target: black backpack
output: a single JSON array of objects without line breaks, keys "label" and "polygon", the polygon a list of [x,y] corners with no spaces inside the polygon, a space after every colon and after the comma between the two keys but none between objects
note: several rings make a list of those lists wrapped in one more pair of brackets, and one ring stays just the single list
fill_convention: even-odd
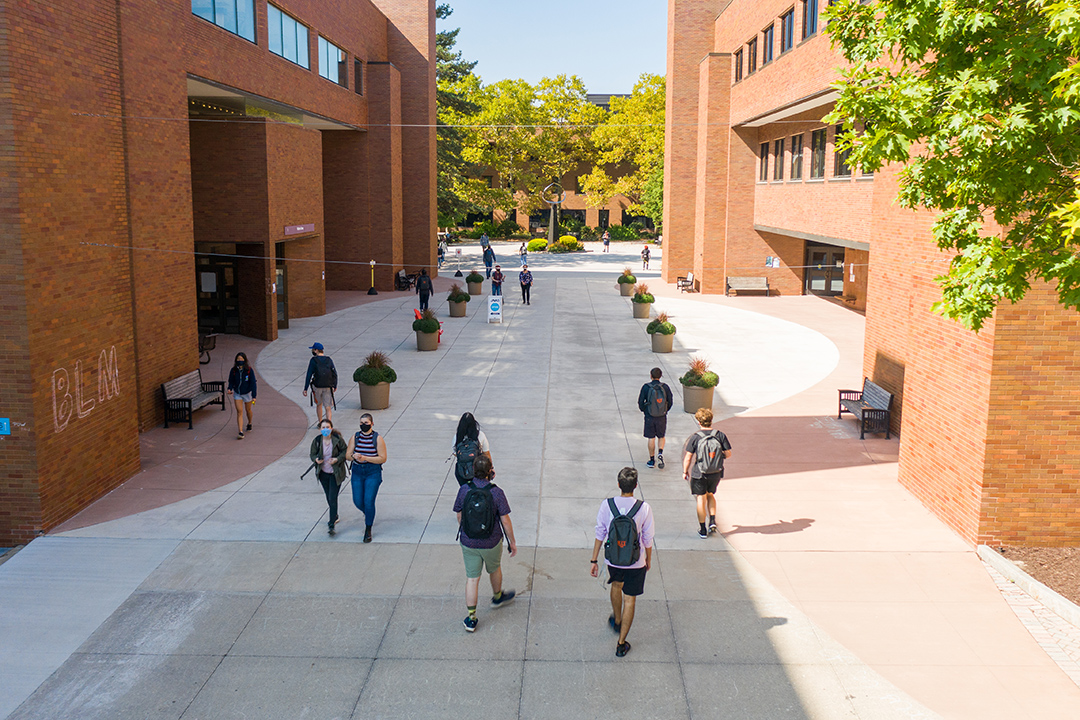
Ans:
[{"label": "black backpack", "polygon": [[699,437],[695,452],[695,467],[702,476],[723,472],[724,462],[724,453],[723,444],[715,431],[698,431]]},{"label": "black backpack", "polygon": [[647,412],[650,416],[657,417],[665,416],[669,410],[669,406],[666,392],[662,384],[658,382],[651,382],[647,385],[646,398],[648,403]]},{"label": "black backpack", "polygon": [[498,521],[492,489],[495,485],[490,483],[483,487],[479,487],[470,479],[467,484],[469,489],[464,496],[460,532],[470,539],[478,540],[490,538]]},{"label": "black backpack", "polygon": [[640,556],[640,544],[637,526],[633,519],[643,503],[639,499],[625,515],[620,513],[613,498],[609,498],[608,503],[613,517],[609,525],[607,539],[605,543],[605,557],[609,564],[621,567],[628,567],[637,562]]},{"label": "black backpack", "polygon": [[314,356],[315,365],[313,377],[311,385],[315,387],[325,388],[330,387],[336,387],[336,371],[332,361],[329,357],[323,356]]},{"label": "black backpack", "polygon": [[456,458],[455,471],[455,476],[458,481],[459,485],[463,485],[473,479],[474,466],[474,462],[480,453],[480,444],[478,439],[469,437],[465,437],[463,440],[455,445],[454,450]]}]

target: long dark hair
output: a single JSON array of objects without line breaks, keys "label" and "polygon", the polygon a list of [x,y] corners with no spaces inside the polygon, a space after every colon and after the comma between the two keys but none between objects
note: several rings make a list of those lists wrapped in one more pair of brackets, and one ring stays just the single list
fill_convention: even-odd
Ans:
[{"label": "long dark hair", "polygon": [[460,419],[457,428],[455,445],[461,442],[467,437],[478,441],[479,429],[479,425],[474,416],[469,412],[464,412]]}]

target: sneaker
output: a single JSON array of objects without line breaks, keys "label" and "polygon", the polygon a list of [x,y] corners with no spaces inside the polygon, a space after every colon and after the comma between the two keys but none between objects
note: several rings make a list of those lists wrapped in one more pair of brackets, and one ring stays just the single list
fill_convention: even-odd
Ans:
[{"label": "sneaker", "polygon": [[631,649],[631,644],[629,642],[625,642],[617,644],[616,657],[624,657]]},{"label": "sneaker", "polygon": [[253,424],[249,423],[246,426],[246,430],[249,431],[253,430],[252,429],[252,425]]},{"label": "sneaker", "polygon": [[368,543],[372,542],[371,526],[367,526],[365,530],[363,541],[364,543]]},{"label": "sneaker", "polygon": [[621,630],[621,623],[616,623],[613,613],[608,619],[609,625],[614,632],[619,633]]},{"label": "sneaker", "polygon": [[657,462],[656,464],[658,469],[663,469],[665,466],[664,460],[662,455],[657,456]]},{"label": "sneaker", "polygon": [[706,539],[708,536],[709,532],[706,530],[704,531],[699,528],[698,535],[698,537],[702,539]]},{"label": "sneaker", "polygon": [[467,616],[463,621],[464,628],[468,632],[475,632],[478,624],[478,619],[474,616]]},{"label": "sneaker", "polygon": [[238,434],[238,439],[243,439],[244,437],[244,433],[243,431],[239,431]]},{"label": "sneaker", "polygon": [[708,529],[710,534],[713,534],[717,532],[717,526],[715,522],[710,522]]},{"label": "sneaker", "polygon": [[650,459],[645,465],[649,468],[654,468],[656,467],[656,463],[654,459]]},{"label": "sneaker", "polygon": [[336,534],[335,527],[333,523],[329,523],[328,528],[328,534],[330,535],[334,535]]},{"label": "sneaker", "polygon": [[497,600],[493,595],[491,602],[495,606],[499,606],[510,602],[515,598],[516,592],[515,590],[505,590]]}]

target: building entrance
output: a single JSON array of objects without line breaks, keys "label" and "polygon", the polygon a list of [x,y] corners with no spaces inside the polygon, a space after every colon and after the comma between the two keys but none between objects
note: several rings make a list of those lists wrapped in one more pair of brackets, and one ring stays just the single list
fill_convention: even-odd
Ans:
[{"label": "building entrance", "polygon": [[215,256],[211,257],[196,256],[196,278],[198,326],[201,332],[230,333],[238,333],[240,324],[237,262],[235,258]]},{"label": "building entrance", "polygon": [[288,279],[287,268],[283,259],[285,253],[284,248],[284,243],[276,243],[276,259],[275,276],[277,311],[277,329],[289,329]]},{"label": "building entrance", "polygon": [[818,245],[808,243],[806,247],[805,263],[806,267],[805,274],[804,294],[812,294],[822,296],[838,296],[843,294],[844,288],[844,281],[843,272],[845,256],[845,248],[827,245]]}]

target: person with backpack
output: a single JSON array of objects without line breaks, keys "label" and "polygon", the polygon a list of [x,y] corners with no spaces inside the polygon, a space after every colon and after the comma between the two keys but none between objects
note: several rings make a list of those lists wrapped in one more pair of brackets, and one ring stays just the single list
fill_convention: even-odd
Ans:
[{"label": "person with backpack", "polygon": [[519,251],[520,265],[524,268],[527,264],[527,244],[524,242],[522,242]]},{"label": "person with backpack", "polygon": [[505,278],[500,266],[496,265],[494,271],[491,276],[491,281],[492,295],[502,296],[501,286]]},{"label": "person with backpack", "polygon": [[243,422],[244,410],[246,410],[247,424],[246,428],[249,432],[252,428],[252,421],[253,405],[257,396],[257,382],[256,377],[249,363],[245,352],[237,352],[234,367],[230,369],[226,392],[234,398],[237,415],[238,438],[243,439],[245,435]]},{"label": "person with backpack", "polygon": [[451,456],[455,461],[455,477],[460,487],[464,485],[474,478],[474,461],[481,456],[487,457],[488,461],[492,461],[488,440],[472,413],[464,412],[459,420]]},{"label": "person with backpack", "polygon": [[346,458],[352,462],[352,476],[351,480],[354,505],[363,512],[365,519],[365,531],[363,542],[369,544],[372,540],[372,527],[376,512],[375,505],[377,494],[382,482],[382,470],[388,456],[384,439],[373,428],[373,416],[365,412],[360,418],[359,429],[347,451]]},{"label": "person with backpack", "polygon": [[474,478],[460,487],[453,508],[459,523],[459,539],[466,571],[466,602],[468,614],[463,622],[466,632],[474,632],[478,624],[476,613],[481,575],[486,568],[493,593],[491,602],[494,607],[505,605],[514,599],[516,590],[502,588],[503,574],[501,569],[502,541],[506,537],[510,558],[517,555],[517,547],[510,515],[510,508],[504,492],[493,483],[494,473],[490,459],[482,454],[474,462]]},{"label": "person with backpack", "polygon": [[649,263],[651,255],[651,252],[647,244],[644,244],[642,249],[641,254],[643,265],[643,270],[649,270]]},{"label": "person with backpack", "polygon": [[730,442],[723,432],[712,429],[713,414],[710,408],[700,408],[694,415],[700,429],[690,436],[684,445],[683,466],[683,477],[690,484],[691,492],[697,499],[697,516],[699,524],[699,537],[703,539],[717,530],[715,492],[719,481],[723,476],[724,460],[730,457],[732,452]]},{"label": "person with backpack", "polygon": [[416,284],[416,292],[419,296],[419,302],[420,310],[422,311],[428,308],[429,298],[433,291],[433,286],[432,281],[425,268],[421,268],[420,275],[417,279]]},{"label": "person with backpack", "polygon": [[346,462],[348,455],[348,444],[338,430],[334,429],[331,420],[325,419],[319,422],[319,434],[314,437],[310,447],[309,456],[313,464],[317,466],[317,478],[323,489],[329,507],[328,533],[334,536],[338,515],[338,496],[346,475]]},{"label": "person with backpack", "polygon": [[313,352],[306,372],[303,392],[303,396],[307,397],[310,386],[316,407],[318,420],[332,419],[332,409],[334,405],[334,398],[333,394],[336,389],[338,379],[335,365],[330,357],[325,355],[323,344],[316,342],[308,348]]},{"label": "person with backpack", "polygon": [[485,245],[483,252],[483,260],[486,270],[486,278],[491,278],[492,268],[496,261],[496,257],[494,251],[490,245]]},{"label": "person with backpack", "polygon": [[625,467],[618,472],[620,496],[607,499],[601,503],[597,517],[594,546],[590,563],[590,572],[593,577],[599,577],[598,557],[602,547],[609,577],[612,614],[608,620],[609,625],[618,635],[616,657],[624,657],[631,649],[627,637],[634,618],[636,598],[643,593],[646,574],[650,568],[654,534],[653,514],[649,504],[634,497],[638,479],[637,469]]},{"label": "person with backpack", "polygon": [[[661,382],[662,370],[658,367],[653,367],[650,372],[651,381],[643,385],[639,393],[638,406],[644,414],[644,436],[648,442],[649,459],[646,465],[650,468],[656,467],[663,469],[665,465],[663,455],[666,433],[667,415],[673,404],[673,396],[669,386]],[[658,443],[660,451],[656,451]]]}]

